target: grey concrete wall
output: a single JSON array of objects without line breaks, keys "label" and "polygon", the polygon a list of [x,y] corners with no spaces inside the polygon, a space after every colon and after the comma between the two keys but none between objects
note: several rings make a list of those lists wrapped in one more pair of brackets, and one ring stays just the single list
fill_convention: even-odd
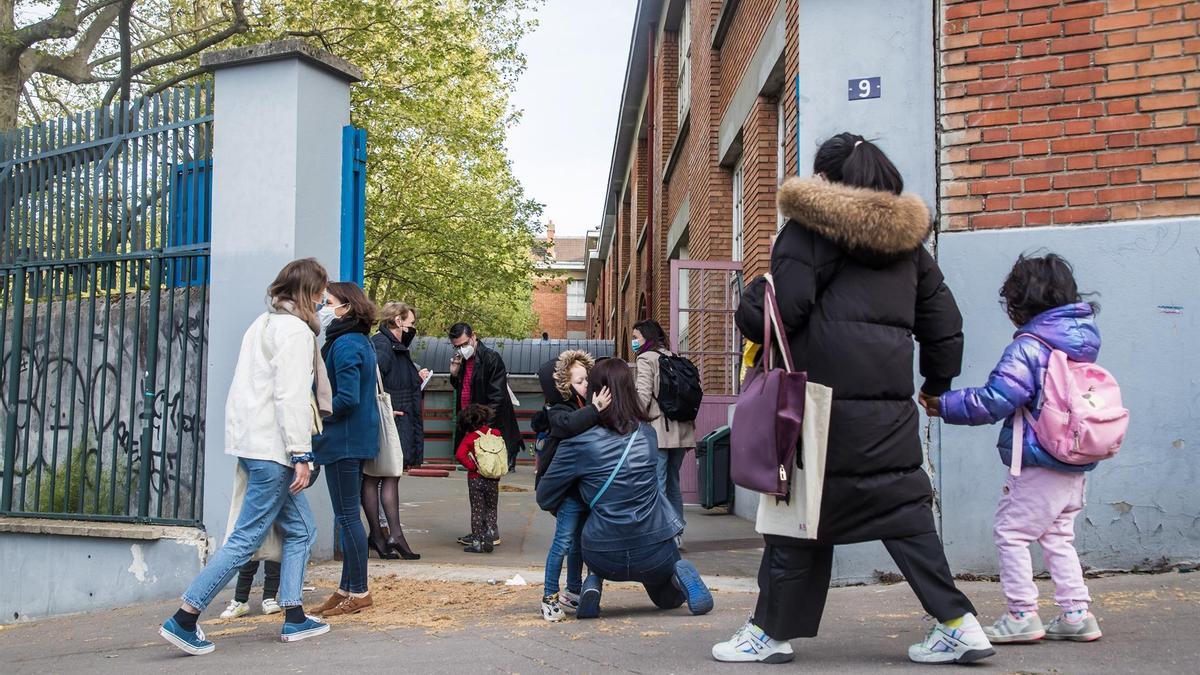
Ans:
[{"label": "grey concrete wall", "polygon": [[[934,3],[930,0],[884,3],[873,0],[813,0],[799,3],[799,159],[801,176],[810,174],[814,155],[822,140],[846,130],[876,141],[898,167],[905,179],[905,190],[920,195],[928,205],[936,203],[935,91],[934,86]],[[881,544],[873,543],[837,548],[833,572],[837,582],[869,581],[875,571],[896,569]],[[881,77],[881,98],[849,101],[848,80],[869,77]],[[738,492],[743,501],[737,510],[740,515],[754,503],[754,496]],[[784,84],[784,95],[795,96],[795,81]],[[937,447],[927,443],[928,454],[936,457]],[[787,131],[794,136],[796,128]]]},{"label": "grey concrete wall", "polygon": [[204,544],[201,539],[173,538],[146,540],[7,533],[0,534],[0,568],[3,572],[3,581],[0,585],[0,625],[53,615],[105,609],[178,596],[201,568]]},{"label": "grey concrete wall", "polygon": [[[1089,227],[1047,228],[941,234],[938,259],[965,317],[966,349],[963,374],[955,386],[982,385],[1015,330],[998,305],[998,289],[1019,253],[1047,249],[1065,256],[1074,266],[1081,289],[1097,291],[1102,308],[1098,320],[1103,342],[1099,363],[1116,375],[1132,419],[1129,434],[1119,456],[1103,463],[1088,477],[1087,506],[1077,525],[1077,546],[1084,564],[1100,568],[1127,568],[1149,558],[1200,559],[1200,500],[1195,489],[1200,477],[1200,366],[1195,346],[1200,340],[1200,218],[1184,220],[1157,220]],[[992,572],[996,567],[990,525],[1006,472],[995,451],[998,427],[973,428],[942,426],[940,467],[943,532],[954,570]],[[1182,306],[1178,312],[1160,306]]]},{"label": "grey concrete wall", "polygon": [[[802,175],[810,174],[813,156],[821,141],[845,130],[876,140],[903,173],[908,191],[918,194],[929,204],[935,204],[936,178],[933,0],[911,0],[904,2],[880,2],[876,0],[809,0],[799,3],[799,62],[800,96],[799,117],[800,135],[798,148]],[[848,101],[848,79],[881,76],[881,98]],[[795,82],[785,83],[785,95],[794,96]]]}]

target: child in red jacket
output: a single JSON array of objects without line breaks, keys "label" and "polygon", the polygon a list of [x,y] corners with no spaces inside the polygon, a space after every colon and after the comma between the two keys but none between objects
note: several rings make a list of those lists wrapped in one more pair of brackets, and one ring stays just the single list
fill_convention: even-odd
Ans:
[{"label": "child in red jacket", "polygon": [[492,553],[498,538],[498,505],[499,479],[486,478],[480,475],[472,453],[477,439],[486,434],[501,436],[499,431],[487,425],[493,414],[488,406],[473,404],[460,412],[458,423],[465,436],[456,450],[455,456],[458,462],[468,470],[468,483],[472,530],[469,543],[463,551],[471,553]]}]

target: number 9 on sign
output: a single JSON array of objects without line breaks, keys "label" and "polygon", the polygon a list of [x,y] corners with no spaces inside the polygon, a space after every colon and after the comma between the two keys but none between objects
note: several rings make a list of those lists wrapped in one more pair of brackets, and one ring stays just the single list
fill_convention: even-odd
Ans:
[{"label": "number 9 on sign", "polygon": [[860,100],[880,98],[881,94],[881,77],[870,77],[868,78],[859,78],[849,80],[848,94],[849,100]]}]

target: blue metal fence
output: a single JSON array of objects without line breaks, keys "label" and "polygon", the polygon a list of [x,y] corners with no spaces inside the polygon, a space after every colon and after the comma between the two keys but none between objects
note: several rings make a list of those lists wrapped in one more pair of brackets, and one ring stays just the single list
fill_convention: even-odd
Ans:
[{"label": "blue metal fence", "polygon": [[3,419],[0,514],[187,524],[200,522],[202,515],[204,368],[207,333],[213,96],[209,84],[199,84],[5,133],[0,136],[0,391]]}]

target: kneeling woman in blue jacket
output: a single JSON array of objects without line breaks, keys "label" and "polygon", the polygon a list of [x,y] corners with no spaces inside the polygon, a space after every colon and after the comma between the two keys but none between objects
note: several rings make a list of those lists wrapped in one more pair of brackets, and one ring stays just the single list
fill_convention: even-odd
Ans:
[{"label": "kneeling woman in blue jacket", "polygon": [[377,356],[368,336],[375,326],[378,310],[357,285],[346,282],[329,283],[325,305],[321,311],[323,324],[328,321],[321,351],[332,387],[332,415],[325,419],[323,433],[314,439],[314,453],[318,464],[325,467],[326,480],[336,521],[340,528],[340,542],[343,555],[343,571],[338,590],[318,609],[326,617],[360,612],[374,604],[367,590],[367,536],[362,524],[360,500],[364,461],[374,459],[378,453],[379,420],[376,400]]},{"label": "kneeling woman in blue jacket", "polygon": [[683,524],[658,487],[657,470],[658,458],[657,437],[639,403],[629,365],[612,358],[599,361],[589,374],[589,388],[593,393],[607,387],[613,400],[599,415],[599,425],[573,438],[562,441],[551,464],[537,486],[537,501],[543,510],[554,511],[575,485],[590,510],[581,536],[583,558],[590,569],[579,600],[577,619],[595,618],[599,614],[602,580],[642,582],[654,604],[663,609],[677,608],[686,601],[692,614],[705,614],[713,608],[713,598],[693,564],[681,558],[674,539],[683,529]]}]

